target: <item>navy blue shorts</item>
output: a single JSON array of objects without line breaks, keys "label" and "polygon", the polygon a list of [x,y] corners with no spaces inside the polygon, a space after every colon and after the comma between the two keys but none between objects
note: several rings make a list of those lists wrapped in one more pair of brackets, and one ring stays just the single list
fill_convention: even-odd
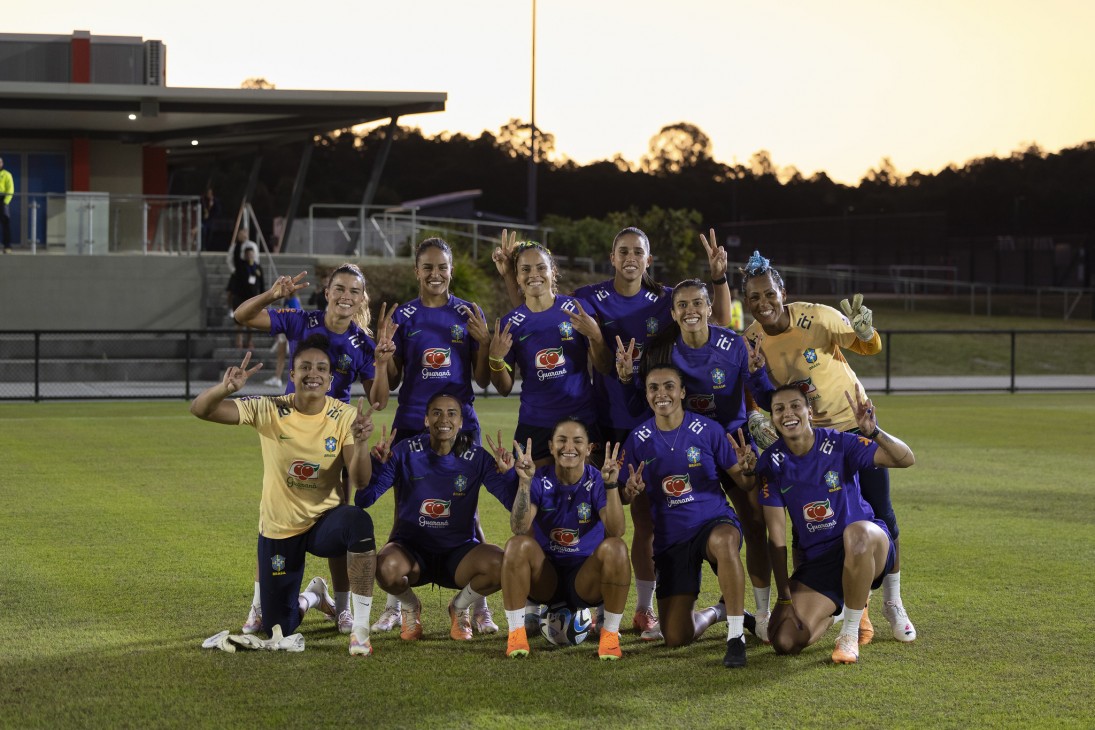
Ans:
[{"label": "navy blue shorts", "polygon": [[[791,580],[798,582],[827,597],[837,605],[833,615],[838,615],[843,608],[844,600],[842,581],[845,555],[843,540],[840,540],[836,546],[817,558],[802,563],[793,573]],[[890,538],[886,564],[881,572],[871,584],[871,589],[877,589],[882,583],[884,578],[892,569],[895,558],[895,548],[892,538]]]},{"label": "navy blue shorts", "polygon": [[[535,426],[519,423],[515,431],[514,440],[524,449],[528,439],[532,439],[532,457],[534,461],[549,458],[550,454],[549,445],[555,426],[547,427]],[[594,423],[586,423],[585,424],[590,442],[597,447],[601,442],[601,435],[600,428]]]},{"label": "navy blue shorts", "polygon": [[283,635],[288,636],[295,631],[301,620],[298,601],[305,567],[306,553],[326,558],[346,554],[349,548],[363,541],[373,539],[373,525],[370,516],[363,509],[347,505],[342,505],[325,512],[309,530],[294,537],[279,539],[258,536],[258,561],[261,604],[264,628],[269,631],[276,625],[281,625]]},{"label": "navy blue shorts", "polygon": [[691,540],[681,542],[670,546],[661,552],[653,556],[657,582],[656,595],[658,599],[663,599],[676,595],[698,595],[701,583],[703,561],[707,561],[717,575],[717,566],[707,558],[707,543],[712,531],[719,525],[728,524],[734,527],[739,533],[739,552],[741,548],[742,529],[736,517],[720,517],[705,523]]},{"label": "navy blue shorts", "polygon": [[601,603],[592,603],[585,599],[577,593],[575,586],[576,578],[585,561],[577,562],[556,563],[548,559],[547,563],[554,569],[557,579],[554,593],[548,597],[530,595],[531,600],[550,606],[560,603],[565,603],[572,611],[599,605]]},{"label": "navy blue shorts", "polygon": [[455,574],[460,563],[467,554],[481,543],[471,540],[445,552],[436,552],[420,548],[406,540],[394,537],[391,541],[405,551],[419,567],[420,574],[417,580],[411,584],[411,588],[431,583],[445,588],[458,589],[463,588],[456,583]]}]

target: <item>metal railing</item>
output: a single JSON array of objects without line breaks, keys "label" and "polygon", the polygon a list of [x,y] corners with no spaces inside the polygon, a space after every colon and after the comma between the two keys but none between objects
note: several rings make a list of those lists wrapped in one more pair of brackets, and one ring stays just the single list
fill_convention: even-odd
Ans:
[{"label": "metal railing", "polygon": [[[189,399],[221,379],[226,368],[240,363],[244,352],[234,347],[237,329],[177,331],[0,331],[0,401],[155,399]],[[997,330],[881,330],[885,346],[882,355],[867,358],[845,353],[868,392],[903,393],[981,391],[1095,391],[1095,329]],[[264,362],[264,369],[246,385],[249,393],[273,395],[284,388],[264,383],[275,373],[276,358],[271,335],[255,332],[251,363]]]},{"label": "metal railing", "polygon": [[195,253],[201,251],[201,209],[199,196],[140,195],[85,192],[31,194],[26,196],[28,213],[27,230],[31,252],[36,254],[40,244],[47,250],[57,249],[74,255],[93,255],[111,253]]}]

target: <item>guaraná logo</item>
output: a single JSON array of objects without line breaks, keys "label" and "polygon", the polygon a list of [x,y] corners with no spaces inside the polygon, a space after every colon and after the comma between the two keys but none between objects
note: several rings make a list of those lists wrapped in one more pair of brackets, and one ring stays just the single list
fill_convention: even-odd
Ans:
[{"label": "guaran\u00e1 logo", "polygon": [[317,480],[320,468],[320,464],[303,460],[296,460],[291,463],[287,472],[290,477],[301,480]]},{"label": "guaran\u00e1 logo", "polygon": [[549,537],[552,542],[565,547],[571,547],[579,544],[579,534],[577,530],[562,528],[553,528],[550,533]]},{"label": "guaran\u00e1 logo", "polygon": [[834,513],[830,506],[830,501],[827,499],[823,501],[817,501],[809,503],[803,506],[803,514],[805,519],[809,522],[822,522],[834,516]]},{"label": "guaran\u00e1 logo", "polygon": [[426,368],[436,369],[451,366],[450,352],[450,348],[428,348],[423,352],[422,361],[422,366]]},{"label": "guaran\u00e1 logo", "polygon": [[661,484],[663,493],[672,498],[678,497],[692,491],[689,476],[686,474],[682,475],[674,475],[668,476],[663,479]]},{"label": "guaran\u00e1 logo", "polygon": [[432,499],[426,499],[421,503],[420,510],[420,515],[428,518],[435,519],[446,518],[450,516],[450,508],[451,502],[446,500]]},{"label": "guaran\u00e1 logo", "polygon": [[543,349],[536,353],[534,358],[535,366],[540,369],[552,370],[565,365],[566,361],[564,356],[562,347]]}]

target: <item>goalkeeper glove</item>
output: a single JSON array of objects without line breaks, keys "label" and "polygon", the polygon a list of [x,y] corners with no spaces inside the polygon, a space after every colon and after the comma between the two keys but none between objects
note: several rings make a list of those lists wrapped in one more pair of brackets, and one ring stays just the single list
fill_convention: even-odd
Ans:
[{"label": "goalkeeper glove", "polygon": [[862,294],[857,293],[853,297],[850,304],[848,299],[843,299],[840,303],[841,308],[849,320],[858,338],[863,341],[869,341],[874,337],[873,316],[872,311],[864,306]]}]

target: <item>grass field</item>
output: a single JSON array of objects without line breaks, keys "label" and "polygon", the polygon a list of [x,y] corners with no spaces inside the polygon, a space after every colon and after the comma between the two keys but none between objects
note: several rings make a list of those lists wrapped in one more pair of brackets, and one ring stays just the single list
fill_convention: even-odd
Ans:
[{"label": "grass field", "polygon": [[[304,620],[307,649],[303,654],[227,654],[199,649],[200,640],[222,629],[238,630],[250,602],[260,469],[257,438],[251,430],[198,422],[181,403],[59,403],[0,405],[0,436],[4,457],[0,652],[0,725],[8,727],[304,727],[354,724],[369,727],[832,727],[1091,727],[1093,712],[1095,501],[1092,497],[1095,394],[899,396],[876,398],[883,425],[909,442],[919,456],[916,468],[893,473],[894,500],[902,528],[904,598],[921,638],[910,646],[891,640],[880,612],[874,612],[878,637],[855,666],[835,667],[828,662],[835,632],[797,657],[778,657],[750,637],[748,669],[732,672],[721,668],[725,628],[719,625],[693,646],[673,651],[623,635],[624,661],[598,663],[594,644],[550,652],[538,639],[527,662],[504,659],[504,634],[459,644],[448,639],[445,608],[452,591],[422,589],[426,638],[411,645],[390,634],[374,636],[375,657],[363,660],[347,656],[347,640],[312,612]],[[517,400],[492,398],[477,403],[485,429],[513,431]],[[508,516],[485,492],[481,506],[487,536],[500,543],[508,536]],[[380,536],[388,534],[392,500],[387,495],[371,510]],[[715,601],[715,580],[707,575],[701,602]],[[326,561],[314,560],[308,573],[326,574]],[[501,595],[489,599],[501,622]]]}]

